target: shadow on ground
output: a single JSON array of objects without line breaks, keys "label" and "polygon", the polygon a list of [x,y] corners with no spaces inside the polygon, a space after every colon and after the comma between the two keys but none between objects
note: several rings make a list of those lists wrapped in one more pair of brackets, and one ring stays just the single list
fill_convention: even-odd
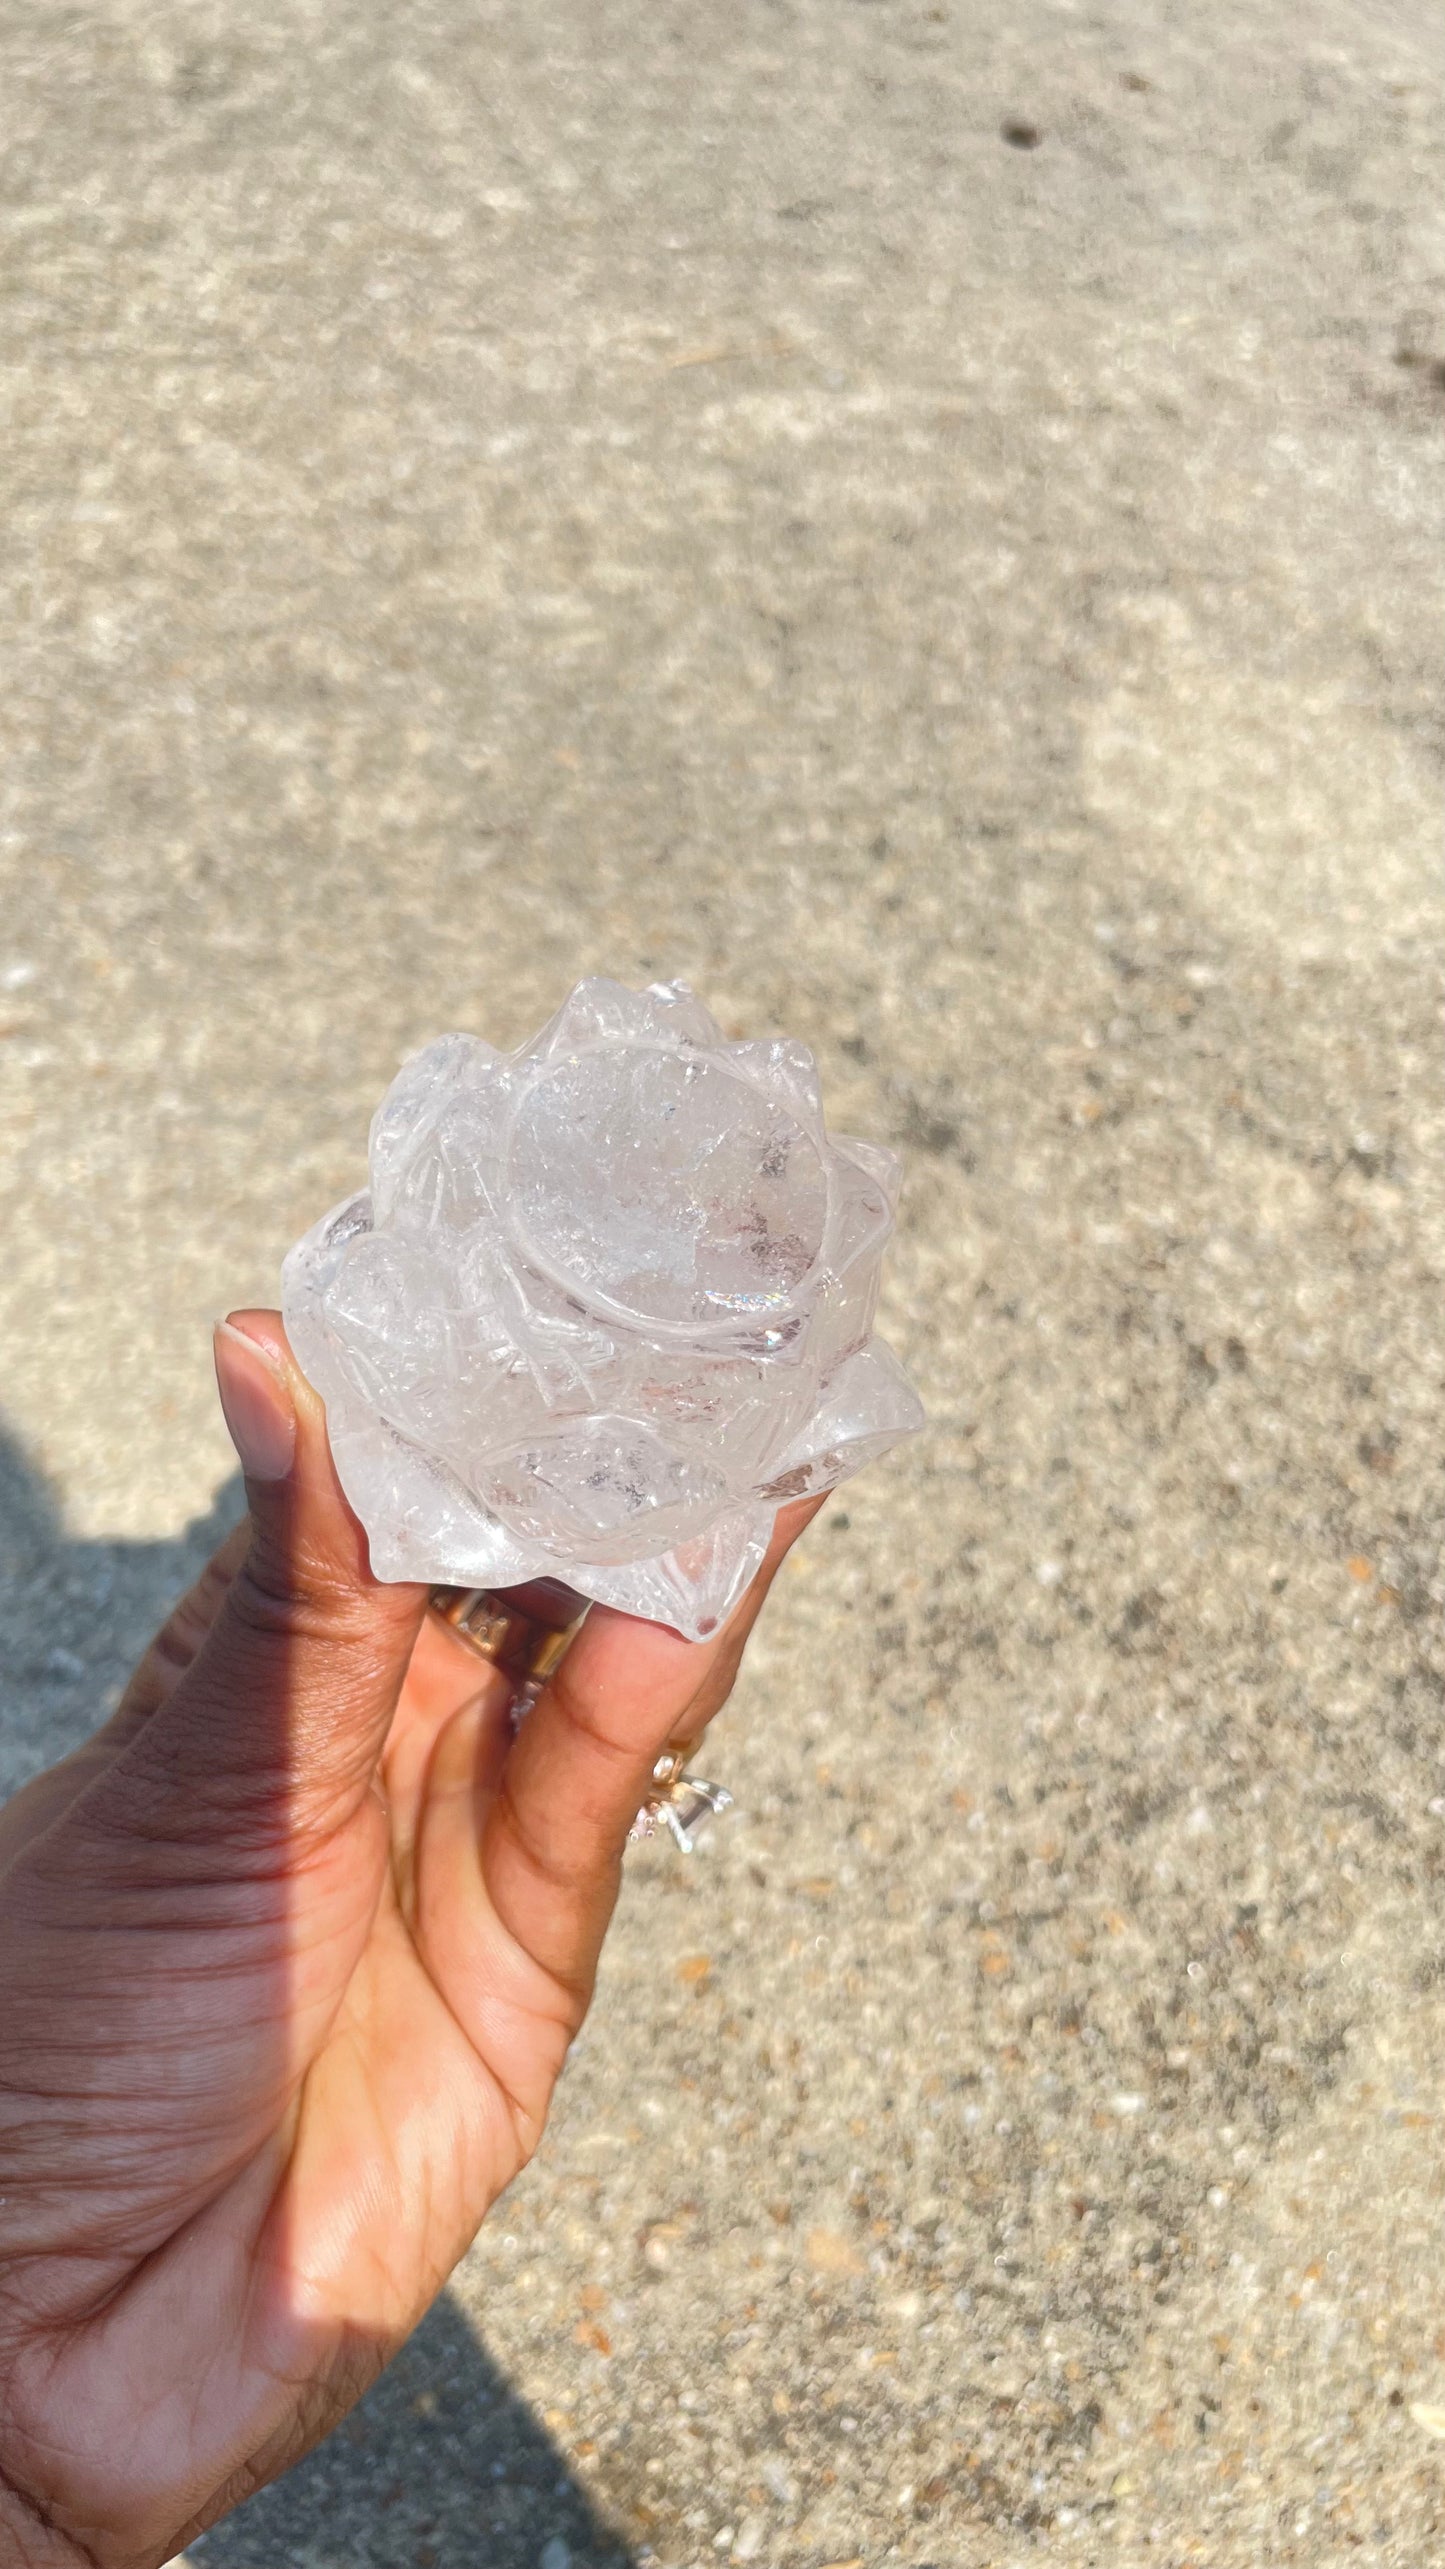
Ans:
[{"label": "shadow on ground", "polygon": [[[372,2393],[318,2452],[195,2544],[187,2557],[216,2569],[392,2569],[400,2560],[424,2569],[615,2569],[630,2569],[627,2545],[604,2525],[547,2432],[490,2361],[461,2311],[444,2295]],[[150,1542],[79,1540],[67,1536],[51,1494],[12,1436],[0,1427],[0,1799],[79,1743],[109,1710],[159,1620],[243,1511],[239,1475],[222,1487],[211,1507],[175,1538]]]},{"label": "shadow on ground", "polygon": [[244,1493],[239,1473],[222,1486],[209,1509],[174,1538],[145,1542],[75,1539],[66,1532],[49,1489],[11,1433],[0,1423],[0,1799],[8,1798],[29,1776],[71,1751],[113,1710],[126,1679],[161,1619],[244,1511]]},{"label": "shadow on ground", "polygon": [[281,2560],[297,2569],[394,2569],[398,2561],[430,2569],[581,2569],[628,2569],[633,2557],[622,2538],[605,2527],[543,2427],[492,2364],[460,2310],[444,2295],[387,2373],[353,2415],[307,2462],[193,2545],[187,2557],[208,2569],[274,2569]]}]

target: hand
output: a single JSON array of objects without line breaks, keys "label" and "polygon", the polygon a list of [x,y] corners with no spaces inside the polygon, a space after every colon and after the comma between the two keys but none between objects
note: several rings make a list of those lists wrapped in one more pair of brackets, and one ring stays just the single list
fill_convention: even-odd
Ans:
[{"label": "hand", "polygon": [[0,1813],[0,2558],[67,2569],[150,2569],[323,2437],[417,2323],[491,2204],[536,2148],[558,2073],[587,2008],[629,1826],[667,1739],[697,1733],[725,1698],[768,1582],[816,1501],[787,1508],[758,1581],[721,1635],[705,1644],[598,1607],[513,1744],[504,1681],[427,1611],[424,1587],[378,1584],[331,1465],[322,1407],[293,1364],[276,1314],[250,1311],[217,1332],[221,1395],[247,1476],[250,1516],[168,1620],[106,1729]]}]

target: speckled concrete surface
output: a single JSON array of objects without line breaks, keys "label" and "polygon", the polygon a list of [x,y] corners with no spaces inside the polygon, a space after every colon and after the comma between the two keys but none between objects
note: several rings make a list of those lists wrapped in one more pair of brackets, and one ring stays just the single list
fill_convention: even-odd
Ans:
[{"label": "speckled concrete surface", "polygon": [[1445,25],[1428,2],[738,0],[731,6],[479,0],[7,0],[0,13],[5,108],[0,815],[10,1773],[74,1739],[234,1495],[208,1374],[208,1318],[271,1289],[283,1246],[360,1168],[367,1111],[403,1051],[454,1023],[517,1040],[582,970],[690,976],[732,1025],[812,1037],[839,1121],[902,1142],[911,1176],[885,1317],[936,1412],[932,1439],[847,1492],[787,1574],[716,1754],[742,1808],[691,1871],[644,1852],[548,2142],[389,2381],[318,2459],[197,2547],[209,2569],[602,2569],[602,2563],[906,2564],[1424,2564],[1443,2540],[1445,1793],[1441,631],[1445,631]]}]

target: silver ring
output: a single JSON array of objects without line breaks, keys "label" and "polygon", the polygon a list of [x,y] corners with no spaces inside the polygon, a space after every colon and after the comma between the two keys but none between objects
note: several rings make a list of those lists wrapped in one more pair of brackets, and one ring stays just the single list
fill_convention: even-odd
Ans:
[{"label": "silver ring", "polygon": [[719,1816],[732,1807],[733,1797],[726,1788],[683,1771],[688,1748],[663,1752],[654,1766],[654,1790],[639,1811],[628,1836],[634,1841],[650,1838],[665,1829],[680,1853],[692,1854],[700,1834]]}]

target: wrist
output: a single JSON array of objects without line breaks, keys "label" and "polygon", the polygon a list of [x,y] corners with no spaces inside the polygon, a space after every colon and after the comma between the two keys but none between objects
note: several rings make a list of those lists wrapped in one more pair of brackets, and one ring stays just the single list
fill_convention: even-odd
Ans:
[{"label": "wrist", "polygon": [[5,2569],[97,2569],[94,2555],[49,2525],[30,2503],[21,2496],[0,2470],[0,2561]]}]

